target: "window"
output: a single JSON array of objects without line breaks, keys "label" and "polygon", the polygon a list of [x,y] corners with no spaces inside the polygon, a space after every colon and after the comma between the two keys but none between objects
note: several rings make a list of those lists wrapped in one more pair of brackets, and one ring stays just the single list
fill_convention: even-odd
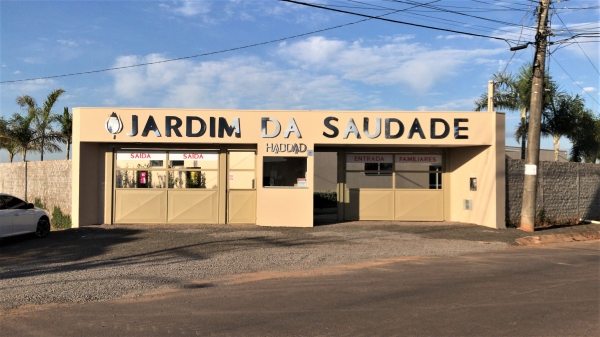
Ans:
[{"label": "window", "polygon": [[306,177],[307,165],[307,157],[263,157],[263,187],[306,187],[307,185]]},{"label": "window", "polygon": [[135,150],[131,151],[118,151],[116,157],[115,188],[151,188],[162,189],[166,188],[173,189],[217,189],[218,183],[218,163],[219,157],[217,152],[181,151],[172,151],[166,152],[154,151]]},{"label": "window", "polygon": [[26,209],[27,203],[24,201],[18,198],[11,196],[4,196],[3,198],[7,209]]},{"label": "window", "polygon": [[364,166],[365,172],[366,170],[365,175],[389,175],[391,176],[393,169],[393,163],[389,162],[391,163],[365,163]]}]

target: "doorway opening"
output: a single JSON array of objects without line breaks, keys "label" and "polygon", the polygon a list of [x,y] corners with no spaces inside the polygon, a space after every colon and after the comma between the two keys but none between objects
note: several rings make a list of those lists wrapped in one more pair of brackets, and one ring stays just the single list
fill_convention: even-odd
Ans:
[{"label": "doorway opening", "polygon": [[338,222],[337,196],[338,170],[337,164],[338,158],[338,153],[329,151],[315,151],[314,156],[314,184],[313,207],[313,216],[315,225]]}]

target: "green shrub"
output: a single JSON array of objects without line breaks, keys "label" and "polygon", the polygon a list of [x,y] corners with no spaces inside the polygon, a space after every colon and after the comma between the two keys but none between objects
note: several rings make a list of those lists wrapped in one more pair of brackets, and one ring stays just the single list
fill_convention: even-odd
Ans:
[{"label": "green shrub", "polygon": [[34,201],[34,206],[38,208],[45,209],[46,209],[46,207],[44,203],[42,202],[40,198],[35,198]]},{"label": "green shrub", "polygon": [[55,206],[52,215],[52,219],[51,223],[53,228],[58,229],[67,229],[71,228],[71,219],[70,215],[63,214],[61,209],[57,206]]},{"label": "green shrub", "polygon": [[313,198],[314,204],[314,208],[330,208],[337,207],[337,195],[336,191],[321,191],[319,192],[314,192]]}]

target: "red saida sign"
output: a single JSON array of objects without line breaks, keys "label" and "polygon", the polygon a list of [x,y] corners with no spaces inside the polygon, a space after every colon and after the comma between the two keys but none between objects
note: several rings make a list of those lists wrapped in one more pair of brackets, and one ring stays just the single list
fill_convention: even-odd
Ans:
[{"label": "red saida sign", "polygon": [[157,153],[159,152],[139,151],[118,151],[117,154],[117,160],[166,160],[166,154],[163,152]]},{"label": "red saida sign", "polygon": [[199,161],[197,160],[204,161],[218,161],[218,152],[193,152],[195,151],[176,152],[174,151],[169,153],[169,160],[192,160]]}]

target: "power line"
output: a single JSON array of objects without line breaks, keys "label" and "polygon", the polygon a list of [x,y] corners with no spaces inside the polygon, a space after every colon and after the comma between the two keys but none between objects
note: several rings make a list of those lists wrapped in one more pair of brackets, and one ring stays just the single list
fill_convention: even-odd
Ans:
[{"label": "power line", "polygon": [[[443,24],[447,24],[446,22],[462,24],[466,25],[467,23],[459,21],[443,18],[422,14],[415,13],[415,10],[406,10],[398,14],[401,15],[415,16],[428,18],[431,20],[424,20],[430,22],[435,22]],[[494,28],[478,25],[473,23],[471,29],[479,31],[489,31],[493,32],[497,31],[506,32],[506,34],[514,35],[517,34],[513,31],[507,30],[500,28]],[[376,5],[370,5],[380,7],[376,9],[372,7],[370,8],[364,8],[362,9],[381,10],[393,10],[393,8],[380,6]],[[363,4],[367,3],[352,0],[348,0],[348,1]],[[342,7],[341,5],[336,7]],[[480,28],[474,28],[476,27],[482,27]],[[334,7],[333,5],[330,7]]]},{"label": "power line", "polygon": [[364,14],[341,10],[323,6],[291,0],[281,0],[279,1],[294,3],[305,6],[328,10],[341,13],[348,14],[370,18],[385,21],[413,26],[423,28],[448,32],[466,35],[494,39],[503,41],[510,45],[509,40],[514,42],[514,39],[508,39],[497,37],[460,31],[430,26],[407,22],[368,15]]},{"label": "power line", "polygon": [[589,96],[598,104],[600,104],[597,100],[582,87],[574,80],[571,76],[554,57],[551,53],[550,56],[554,61],[576,85],[581,88],[583,92],[584,92]]},{"label": "power line", "polygon": [[[587,59],[599,75],[600,73],[596,67],[588,56],[583,49],[576,40],[574,40],[577,45],[586,57]],[[554,8],[554,11],[556,16],[561,22],[567,31],[573,36],[573,35],[565,23],[560,17],[556,11]]]},{"label": "power line", "polygon": [[[515,26],[519,27],[520,25],[519,24],[515,24],[508,22],[491,19],[478,16],[471,15],[460,12],[455,11],[442,8],[438,6],[424,5],[424,7],[434,9],[441,12],[445,12],[457,15],[460,15],[474,18],[487,21],[498,23],[511,26]],[[392,0],[392,1],[400,3],[404,3],[413,4],[415,2],[411,1]]]}]

